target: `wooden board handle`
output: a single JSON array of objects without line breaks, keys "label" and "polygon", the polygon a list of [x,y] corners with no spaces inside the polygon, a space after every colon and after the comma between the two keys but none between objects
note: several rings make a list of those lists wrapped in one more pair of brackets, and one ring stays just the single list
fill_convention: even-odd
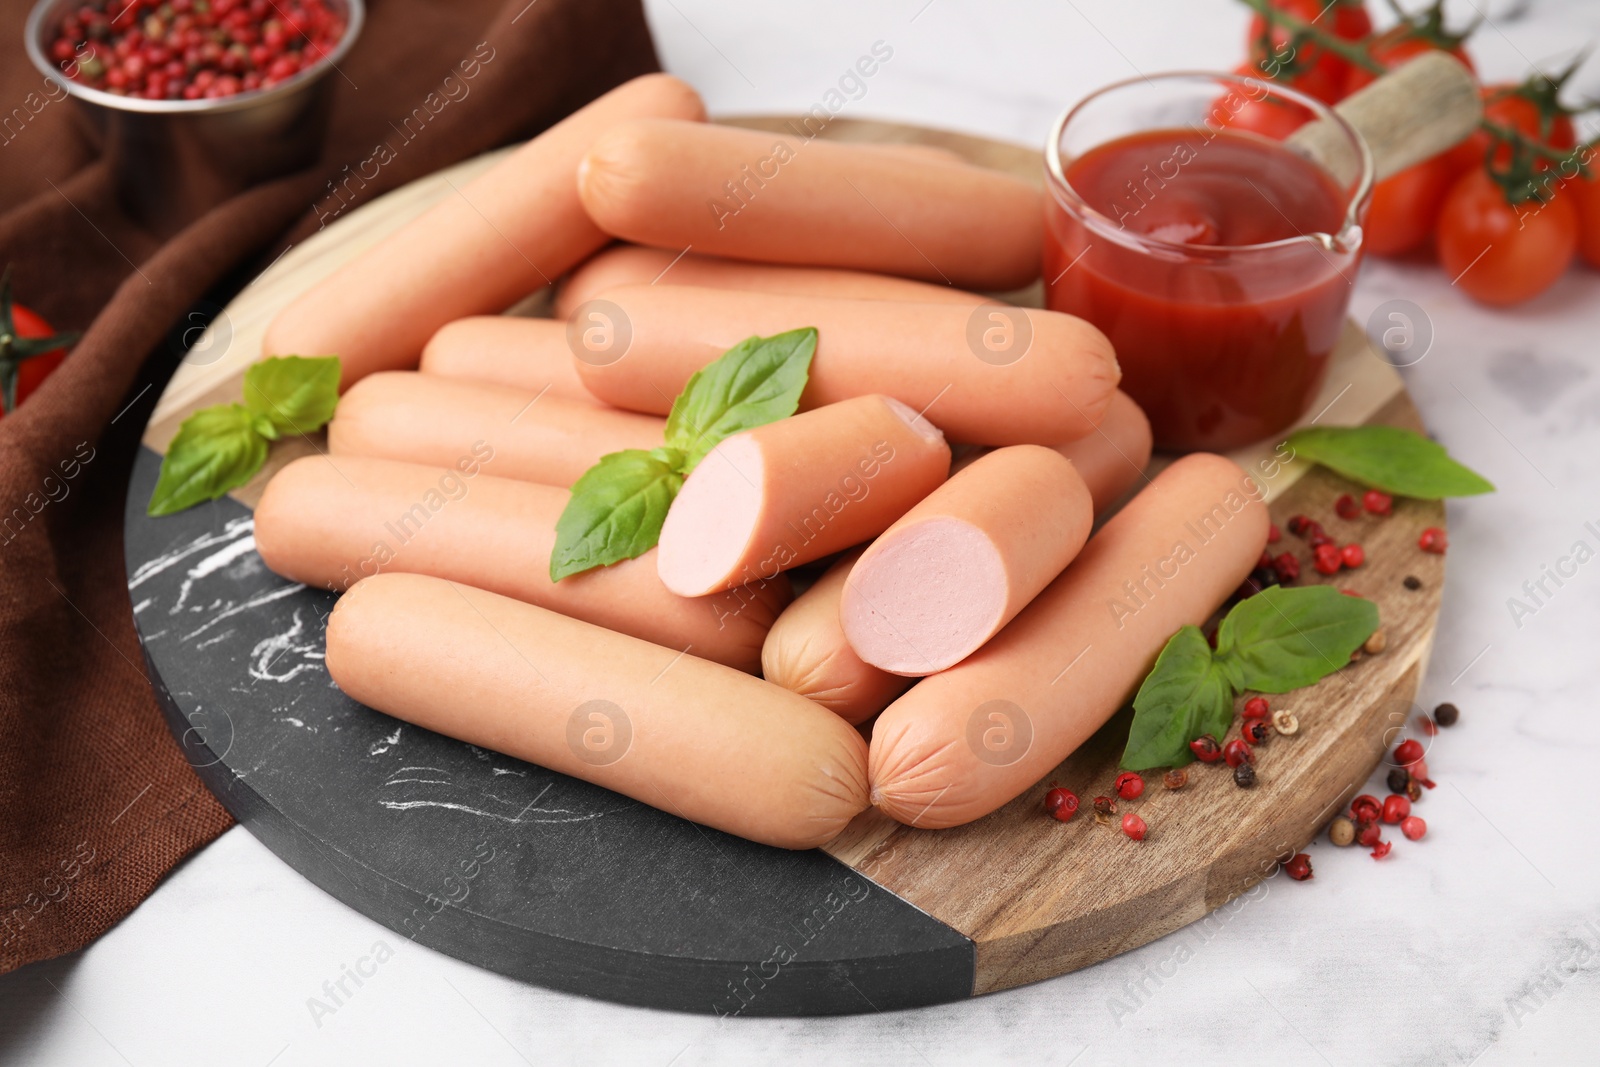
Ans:
[{"label": "wooden board handle", "polygon": [[[1443,52],[1430,52],[1406,63],[1347,98],[1333,109],[1365,139],[1374,158],[1376,180],[1381,180],[1465,141],[1482,119],[1482,104],[1476,79],[1461,63]],[[1342,181],[1354,180],[1360,164],[1342,131],[1326,118],[1299,128],[1286,142],[1318,162]]]}]

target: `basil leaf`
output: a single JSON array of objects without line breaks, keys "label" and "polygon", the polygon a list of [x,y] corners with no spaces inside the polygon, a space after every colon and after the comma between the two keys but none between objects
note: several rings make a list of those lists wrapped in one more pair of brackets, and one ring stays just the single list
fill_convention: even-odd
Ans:
[{"label": "basil leaf", "polygon": [[1185,626],[1169,639],[1134,699],[1134,719],[1120,764],[1129,771],[1188,764],[1194,757],[1188,742],[1206,733],[1223,737],[1233,719],[1233,690],[1214,664],[1212,652],[1203,633],[1196,626]]},{"label": "basil leaf", "polygon": [[664,448],[651,451],[631,449],[605,455],[572,485],[571,496],[556,525],[556,542],[551,555],[550,576],[554,582],[576,573],[639,556],[656,545],[668,508],[683,483],[681,450]]},{"label": "basil leaf", "polygon": [[1291,434],[1287,442],[1295,453],[1365,485],[1398,495],[1427,500],[1475,495],[1494,491],[1494,485],[1451,458],[1442,446],[1414,432],[1396,427],[1375,425],[1358,427],[1308,427]]},{"label": "basil leaf", "polygon": [[763,425],[794,414],[805,386],[818,337],[816,328],[806,327],[766,338],[750,337],[695,373],[672,405],[665,429],[665,443],[686,453],[687,460],[682,472],[687,475],[718,442],[733,434]]},{"label": "basil leaf", "polygon": [[340,361],[338,357],[315,357],[286,356],[267,358],[247,368],[243,385],[244,403],[250,411],[268,421],[276,433],[261,431],[270,441],[285,433],[307,434],[318,430],[332,418],[338,399]]},{"label": "basil leaf", "polygon": [[245,484],[264,465],[268,450],[267,441],[255,430],[253,413],[240,404],[226,404],[201,409],[185,420],[168,448],[147,511],[150,516],[168,515],[208,500],[216,499],[231,489]]},{"label": "basil leaf", "polygon": [[1348,664],[1351,653],[1365,642],[1379,626],[1378,606],[1364,598],[1347,596],[1330,586],[1282,587],[1273,586],[1237,604],[1222,621],[1217,634],[1217,659],[1237,682],[1239,688],[1265,693],[1283,693],[1312,684]]}]

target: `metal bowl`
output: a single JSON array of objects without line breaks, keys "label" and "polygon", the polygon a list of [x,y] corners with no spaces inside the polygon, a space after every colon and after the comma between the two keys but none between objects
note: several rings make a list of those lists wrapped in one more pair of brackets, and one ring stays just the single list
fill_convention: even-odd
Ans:
[{"label": "metal bowl", "polygon": [[48,55],[49,43],[62,16],[76,6],[76,0],[38,0],[25,25],[25,47],[33,64],[74,98],[110,166],[122,204],[139,221],[161,235],[169,235],[250,185],[310,166],[317,159],[326,125],[333,74],[356,40],[364,22],[364,0],[328,0],[329,8],[346,16],[346,31],[332,52],[310,68],[274,86],[213,100],[149,100],[100,91],[66,77]]}]

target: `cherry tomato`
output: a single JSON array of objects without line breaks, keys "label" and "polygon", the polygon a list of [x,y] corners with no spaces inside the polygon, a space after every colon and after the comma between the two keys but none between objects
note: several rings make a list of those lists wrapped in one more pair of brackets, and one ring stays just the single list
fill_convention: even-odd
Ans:
[{"label": "cherry tomato", "polygon": [[1444,200],[1460,172],[1450,153],[1446,152],[1399,172],[1375,185],[1371,203],[1364,226],[1366,252],[1382,256],[1395,256],[1409,252],[1423,244],[1433,233]]},{"label": "cherry tomato", "polygon": [[[1213,114],[1233,114],[1226,127],[1238,131],[1255,133],[1272,140],[1282,140],[1312,118],[1309,109],[1287,101],[1267,96],[1257,99],[1247,99],[1236,109],[1228,105],[1233,94],[1229,93],[1218,99],[1213,106]],[[1236,69],[1235,73],[1259,78],[1263,75],[1247,62]]]},{"label": "cherry tomato", "polygon": [[[1516,91],[1521,87],[1513,85],[1485,86],[1482,91],[1484,102],[1484,118],[1491,123],[1512,129],[1530,138],[1536,139],[1557,150],[1570,150],[1576,146],[1576,133],[1571,117],[1564,114],[1552,116],[1547,130],[1538,104]],[[1488,132],[1479,130],[1466,143],[1462,158],[1478,166],[1488,155],[1493,139]],[[1494,163],[1495,167],[1505,167],[1511,160],[1511,147],[1502,143],[1495,152]],[[1538,161],[1537,167],[1542,170],[1551,164],[1548,160]]]},{"label": "cherry tomato", "polygon": [[[1272,0],[1271,6],[1345,40],[1358,41],[1371,34],[1372,24],[1363,0],[1336,0],[1331,4],[1321,0]],[[1301,70],[1294,77],[1277,79],[1328,103],[1335,103],[1343,97],[1350,67],[1348,60],[1307,43]],[[1261,41],[1267,30],[1265,19],[1256,14],[1250,22],[1248,47],[1258,69],[1269,57],[1262,54]],[[1293,35],[1287,28],[1279,26],[1272,29],[1270,39],[1275,53],[1287,46]]]},{"label": "cherry tomato", "polygon": [[1532,201],[1512,206],[1490,174],[1480,168],[1459,177],[1445,198],[1438,222],[1438,249],[1441,262],[1448,276],[1473,298],[1487,304],[1505,306],[1528,300],[1551,286],[1569,266],[1578,246],[1579,219],[1574,197],[1562,191],[1547,202]]},{"label": "cherry tomato", "polygon": [[1579,254],[1591,267],[1600,268],[1600,176],[1586,179],[1577,179],[1565,183],[1563,190],[1573,201],[1579,216]]},{"label": "cherry tomato", "polygon": [[[1459,61],[1470,71],[1475,72],[1475,66],[1463,46],[1458,44],[1449,48],[1444,48],[1424,37],[1401,35],[1397,36],[1392,32],[1378,38],[1368,49],[1369,56],[1387,69],[1392,70],[1421,55],[1435,51],[1445,51]],[[1344,89],[1345,95],[1353,93],[1375,81],[1378,76],[1360,67],[1351,66]]]},{"label": "cherry tomato", "polygon": [[[26,307],[12,302],[10,296],[9,271],[0,280],[0,417],[14,404],[7,404],[4,395],[4,385],[15,379],[15,405],[25,401],[66,356],[65,344],[71,344],[72,337],[64,336],[58,337],[44,319]],[[42,348],[41,343],[59,340],[61,344]]]}]

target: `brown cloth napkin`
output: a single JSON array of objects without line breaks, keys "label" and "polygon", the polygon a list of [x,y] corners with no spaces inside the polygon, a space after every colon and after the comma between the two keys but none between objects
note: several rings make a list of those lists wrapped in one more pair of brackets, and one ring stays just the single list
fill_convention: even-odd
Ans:
[{"label": "brown cloth napkin", "polygon": [[15,412],[0,418],[0,972],[79,949],[126,915],[181,859],[228,828],[232,819],[203,787],[165,726],[146,679],[133,624],[121,546],[125,489],[143,425],[179,355],[168,334],[201,297],[221,304],[288,246],[315,231],[330,177],[361,163],[464,60],[493,49],[464,96],[451,101],[362,192],[367,199],[462,159],[534,134],[624,80],[659,68],[638,0],[371,0],[363,34],[334,76],[335,102],[319,166],[254,188],[209,212],[163,245],[122,213],[69,100],[54,100],[22,49],[22,28],[31,0],[0,0],[0,119],[10,116],[0,148],[0,264],[11,263],[17,300],[45,316],[58,331],[85,331],[63,365]]}]

